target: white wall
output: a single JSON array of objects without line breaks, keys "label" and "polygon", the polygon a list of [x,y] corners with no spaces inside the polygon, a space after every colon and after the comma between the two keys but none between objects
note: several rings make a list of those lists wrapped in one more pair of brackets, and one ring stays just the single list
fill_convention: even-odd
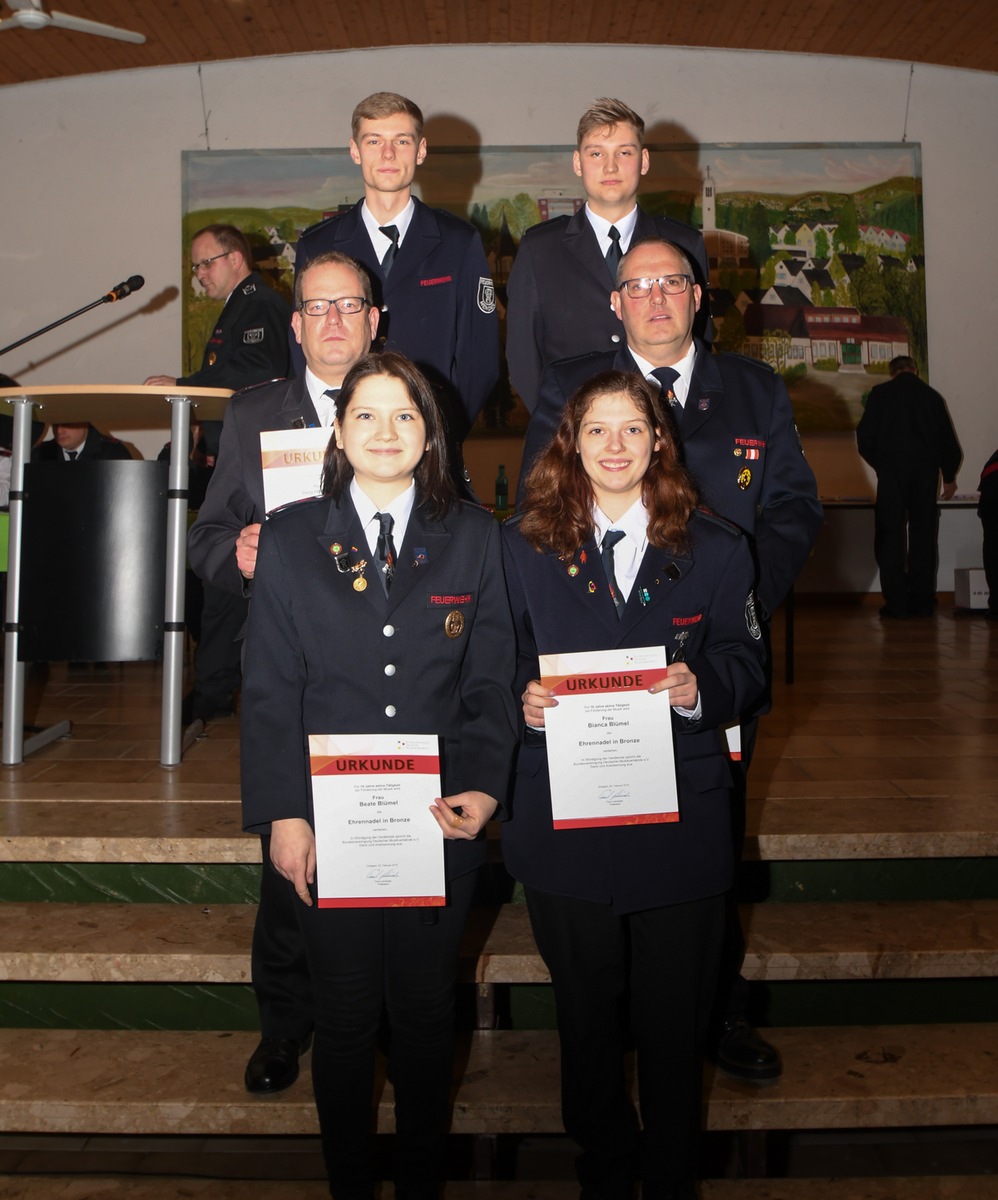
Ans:
[{"label": "white wall", "polygon": [[[487,46],[345,52],[214,64],[184,67],[118,73],[0,88],[0,210],[5,228],[0,244],[0,345],[86,303],[135,272],[146,276],[145,292],[120,304],[105,306],[1,359],[0,369],[28,384],[140,382],[148,373],[179,370],[180,310],[178,299],[163,300],[180,282],[180,151],[187,149],[318,147],[345,144],[352,105],[371,90],[392,89],[414,96],[438,132],[454,117],[452,144],[473,134],[482,145],[570,143],[579,113],[600,93],[620,94],[646,118],[652,140],[686,142],[899,141],[904,135],[910,70],[907,64],[793,55],[633,47]],[[960,489],[974,488],[982,464],[998,443],[998,422],[988,350],[998,329],[998,240],[992,234],[998,167],[991,150],[998,111],[998,75],[918,66],[912,80],[906,139],[922,143],[931,382],[946,396],[966,454]],[[808,448],[825,494],[853,494],[867,477],[850,450],[811,438]],[[134,439],[146,451],[163,440],[149,432]]]}]

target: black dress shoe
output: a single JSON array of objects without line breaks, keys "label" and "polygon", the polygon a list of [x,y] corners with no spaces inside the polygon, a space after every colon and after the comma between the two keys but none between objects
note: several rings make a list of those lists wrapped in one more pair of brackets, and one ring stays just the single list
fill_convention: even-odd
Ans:
[{"label": "black dress shoe", "polygon": [[732,1018],[722,1023],[714,1051],[714,1060],[719,1069],[727,1075],[741,1081],[756,1084],[766,1083],[778,1079],[782,1071],[782,1065],[777,1050],[763,1039],[745,1018]]},{"label": "black dress shoe", "polygon": [[299,1072],[299,1055],[308,1048],[309,1040],[263,1038],[249,1059],[244,1078],[246,1090],[255,1094],[273,1094],[289,1088],[297,1079]]},{"label": "black dress shoe", "polygon": [[881,619],[894,620],[900,620],[907,619],[908,614],[906,610],[886,604],[879,609],[879,616]]}]

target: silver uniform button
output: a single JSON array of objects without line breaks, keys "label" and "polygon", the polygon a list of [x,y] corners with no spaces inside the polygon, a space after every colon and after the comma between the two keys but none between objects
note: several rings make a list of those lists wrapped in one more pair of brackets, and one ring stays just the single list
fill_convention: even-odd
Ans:
[{"label": "silver uniform button", "polygon": [[390,717],[394,717],[396,714],[396,707],[393,705],[388,705],[385,709],[386,716]]},{"label": "silver uniform button", "polygon": [[620,335],[611,335],[611,341],[616,344],[619,344],[620,340]]},{"label": "silver uniform button", "polygon": [[394,625],[388,624],[383,627],[383,635],[387,638],[394,637],[395,631]]},{"label": "silver uniform button", "polygon": [[384,671],[385,675],[391,677],[396,673],[396,666],[391,663],[385,665]]}]

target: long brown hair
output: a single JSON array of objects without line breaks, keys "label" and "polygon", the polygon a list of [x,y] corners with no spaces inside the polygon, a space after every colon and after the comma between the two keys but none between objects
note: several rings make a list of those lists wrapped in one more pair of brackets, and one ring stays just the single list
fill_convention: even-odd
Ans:
[{"label": "long brown hair", "polygon": [[583,421],[597,397],[620,394],[631,400],[659,439],[659,450],[653,453],[642,483],[642,498],[648,513],[647,541],[655,547],[681,551],[688,547],[687,526],[699,499],[697,486],[682,462],[677,427],[670,411],[665,410],[653,389],[639,374],[611,371],[595,375],[569,398],[554,438],[534,464],[525,481],[525,501],[519,529],[526,540],[538,549],[548,549],[569,558],[594,535],[594,490],[578,455],[578,440]]},{"label": "long brown hair", "polygon": [[[341,424],[359,385],[363,380],[375,376],[394,378],[402,383],[411,401],[423,418],[426,430],[427,449],[414,471],[418,500],[436,520],[443,517],[457,498],[456,491],[447,468],[446,442],[442,417],[433,391],[425,377],[412,362],[398,353],[387,351],[380,353],[371,353],[358,360],[346,375],[336,399],[336,420]],[[339,502],[354,475],[353,467],[332,436],[326,449],[321,478],[321,493]]]}]

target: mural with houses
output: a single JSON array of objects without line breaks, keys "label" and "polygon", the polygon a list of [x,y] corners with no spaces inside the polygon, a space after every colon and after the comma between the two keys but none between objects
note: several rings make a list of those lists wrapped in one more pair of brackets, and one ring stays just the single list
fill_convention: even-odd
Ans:
[{"label": "mural with houses", "polygon": [[[801,430],[838,431],[854,429],[869,389],[885,375],[891,357],[911,353],[927,378],[924,252],[919,145],[879,144],[651,146],[651,167],[639,200],[648,211],[671,215],[702,229],[710,261],[710,289],[716,348],[765,360],[786,379]],[[290,298],[297,236],[313,222],[353,204],[362,195],[358,171],[344,150],[185,152],[183,254],[188,278],[190,233],[210,221],[231,221],[248,233],[260,270]],[[481,231],[504,314],[505,286],[522,232],[536,222],[579,211],[585,200],[571,166],[572,147],[435,148],[430,137],[430,155],[415,177],[422,200],[471,220]],[[184,342],[190,363],[196,362],[218,311],[193,288],[184,298]],[[504,381],[479,423],[479,432],[522,430],[527,415]]]}]

